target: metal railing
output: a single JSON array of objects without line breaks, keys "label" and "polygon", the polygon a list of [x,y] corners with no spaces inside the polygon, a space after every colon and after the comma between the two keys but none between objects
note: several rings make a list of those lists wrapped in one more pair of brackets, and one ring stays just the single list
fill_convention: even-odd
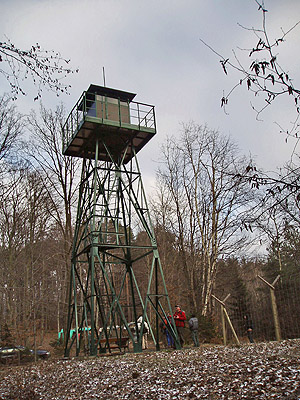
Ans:
[{"label": "metal railing", "polygon": [[97,122],[103,124],[113,125],[126,128],[131,128],[139,130],[150,129],[155,131],[156,129],[154,106],[142,103],[120,101],[120,99],[114,99],[107,96],[98,96],[97,94],[86,92],[83,93],[71,111],[63,127],[63,152],[66,149],[76,135],[83,123],[87,120]]}]

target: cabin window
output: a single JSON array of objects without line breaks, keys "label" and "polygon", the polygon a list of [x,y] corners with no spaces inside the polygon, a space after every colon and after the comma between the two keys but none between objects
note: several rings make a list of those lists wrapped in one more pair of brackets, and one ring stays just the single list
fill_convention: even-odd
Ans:
[{"label": "cabin window", "polygon": [[[130,123],[129,103],[121,101],[115,98],[107,97],[100,95],[95,94],[95,101],[91,103],[87,113],[88,117],[89,116],[95,117],[112,121],[120,121],[124,123]],[[120,105],[120,111],[119,108],[119,103]]]}]

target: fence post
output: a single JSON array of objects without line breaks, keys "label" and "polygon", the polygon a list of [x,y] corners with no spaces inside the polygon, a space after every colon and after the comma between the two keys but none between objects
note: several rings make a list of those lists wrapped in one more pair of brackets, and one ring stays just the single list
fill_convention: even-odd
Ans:
[{"label": "fence post", "polygon": [[278,275],[272,284],[271,284],[259,275],[258,274],[258,278],[262,280],[270,289],[271,302],[272,308],[273,316],[275,331],[276,340],[281,342],[281,332],[278,314],[275,292],[275,285],[279,279],[281,275]]},{"label": "fence post", "polygon": [[223,301],[222,301],[212,294],[211,296],[221,304],[222,327],[223,331],[223,342],[225,346],[227,343],[227,337],[226,328],[225,317],[233,334],[237,344],[240,345],[240,342],[235,331],[229,316],[226,309],[225,302],[230,296],[230,294],[227,295]]},{"label": "fence post", "polygon": [[225,316],[224,309],[225,309],[223,305],[221,305],[221,318],[222,324],[223,340],[223,344],[226,345],[227,345],[227,333],[226,329]]}]

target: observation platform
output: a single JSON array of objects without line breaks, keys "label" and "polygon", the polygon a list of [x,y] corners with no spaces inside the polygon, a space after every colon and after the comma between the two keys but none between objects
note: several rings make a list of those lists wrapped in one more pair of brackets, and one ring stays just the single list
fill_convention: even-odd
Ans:
[{"label": "observation platform", "polygon": [[87,91],[82,94],[70,113],[63,128],[63,154],[76,157],[95,159],[96,144],[96,140],[99,139],[98,160],[111,161],[111,156],[115,162],[121,159],[126,163],[134,156],[133,147],[136,153],[142,149],[145,145],[156,133],[156,127],[154,106],[135,102],[133,101],[135,94],[92,84]]}]

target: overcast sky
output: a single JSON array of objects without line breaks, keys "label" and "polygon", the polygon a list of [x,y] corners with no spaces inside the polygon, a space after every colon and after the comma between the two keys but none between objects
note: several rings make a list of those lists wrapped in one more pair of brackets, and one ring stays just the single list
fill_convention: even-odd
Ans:
[{"label": "overcast sky", "polygon": [[[227,78],[222,70],[218,57],[200,42],[200,37],[224,56],[232,57],[232,50],[238,47],[251,48],[257,43],[251,32],[239,28],[238,23],[250,28],[261,26],[261,15],[254,0],[57,0],[0,0],[0,38],[5,41],[5,35],[20,48],[26,49],[37,42],[46,49],[59,51],[66,58],[71,58],[72,68],[79,68],[79,73],[68,78],[68,82],[72,85],[70,96],[61,96],[60,100],[53,94],[44,91],[43,100],[46,106],[53,107],[61,100],[70,111],[81,94],[91,83],[103,85],[102,68],[105,67],[106,86],[137,93],[136,101],[155,105],[158,134],[141,152],[139,159],[144,177],[149,182],[154,180],[159,147],[167,135],[179,134],[181,123],[191,121],[208,126],[232,137],[236,141],[243,153],[254,156],[258,164],[268,170],[273,170],[289,158],[294,142],[285,143],[285,137],[280,135],[274,122],[279,122],[287,126],[292,119],[293,104],[289,97],[264,113],[261,122],[256,121],[255,114],[249,105],[251,99],[243,88],[239,89],[231,100],[228,109],[229,115],[225,115],[220,106],[223,89],[226,93],[235,81],[233,73]],[[280,37],[282,28],[286,31],[300,19],[300,0],[265,0],[271,37]],[[295,86],[300,86],[299,57],[300,51],[300,25],[287,38],[280,49],[281,63],[294,79]],[[36,106],[30,95],[17,103],[24,113]],[[9,91],[9,85],[0,77],[1,92]]]}]

